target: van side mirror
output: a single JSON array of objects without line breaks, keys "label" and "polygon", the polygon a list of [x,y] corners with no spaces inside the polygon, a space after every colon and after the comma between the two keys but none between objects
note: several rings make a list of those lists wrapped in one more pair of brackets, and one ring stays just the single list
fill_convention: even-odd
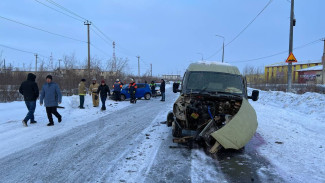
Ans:
[{"label": "van side mirror", "polygon": [[173,83],[173,92],[175,93],[180,92],[179,88],[178,90],[180,83]]},{"label": "van side mirror", "polygon": [[259,96],[259,91],[258,90],[254,90],[253,89],[252,94],[251,96],[248,96],[248,98],[254,100],[252,101],[257,101]]}]

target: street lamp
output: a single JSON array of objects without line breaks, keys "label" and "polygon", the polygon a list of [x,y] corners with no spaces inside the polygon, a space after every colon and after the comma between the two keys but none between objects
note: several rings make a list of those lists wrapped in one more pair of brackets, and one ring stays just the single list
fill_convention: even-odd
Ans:
[{"label": "street lamp", "polygon": [[201,53],[196,53],[199,54],[201,55],[202,62],[203,60],[203,54]]},{"label": "street lamp", "polygon": [[224,61],[224,44],[225,40],[224,36],[218,35],[215,36],[223,38],[223,47],[222,60],[222,64]]}]

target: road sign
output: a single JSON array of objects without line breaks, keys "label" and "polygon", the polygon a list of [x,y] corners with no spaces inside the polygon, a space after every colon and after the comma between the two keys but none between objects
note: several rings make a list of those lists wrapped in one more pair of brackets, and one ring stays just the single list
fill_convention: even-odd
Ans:
[{"label": "road sign", "polygon": [[290,53],[290,54],[287,59],[286,62],[287,63],[297,62],[297,60],[293,54],[294,53]]}]

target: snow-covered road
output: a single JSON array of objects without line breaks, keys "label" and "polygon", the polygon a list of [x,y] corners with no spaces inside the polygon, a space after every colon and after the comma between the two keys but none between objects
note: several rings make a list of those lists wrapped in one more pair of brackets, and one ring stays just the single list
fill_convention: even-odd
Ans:
[{"label": "snow-covered road", "polygon": [[[134,105],[124,102],[116,104],[112,103],[113,108],[105,113],[93,112],[98,109],[89,108],[88,115],[84,114],[84,120],[77,124],[72,121],[65,121],[52,127],[46,127],[44,123],[26,128],[22,127],[21,122],[9,122],[1,123],[0,146],[0,182],[306,182],[320,182],[324,181],[324,160],[319,153],[324,153],[324,135],[318,135],[322,129],[323,116],[315,114],[312,109],[304,110],[288,110],[287,107],[291,105],[300,106],[292,102],[288,102],[287,96],[281,96],[284,101],[269,102],[284,94],[261,92],[261,99],[257,102],[252,103],[257,112],[259,123],[258,131],[243,151],[222,150],[215,159],[207,155],[202,148],[195,143],[183,144],[174,144],[172,140],[171,129],[160,123],[166,120],[166,115],[179,94],[174,94],[168,89],[165,102],[160,102],[158,97],[149,101],[143,100]],[[76,108],[72,107],[68,119],[79,120],[73,112]],[[310,125],[303,125],[309,120]],[[312,147],[308,151],[303,148]],[[325,96],[318,96],[323,100]],[[317,137],[319,139],[311,141]],[[316,101],[310,101],[311,104]]]}]

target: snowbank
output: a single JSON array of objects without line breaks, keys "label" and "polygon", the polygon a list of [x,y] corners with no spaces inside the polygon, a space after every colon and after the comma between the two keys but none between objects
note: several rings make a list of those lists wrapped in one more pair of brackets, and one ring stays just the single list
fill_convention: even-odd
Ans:
[{"label": "snowbank", "polygon": [[[273,164],[277,167],[280,174],[289,182],[325,182],[325,137],[324,133],[325,129],[325,95],[316,93],[306,93],[301,95],[276,91],[260,91],[260,96],[258,102],[250,102],[256,110],[259,124],[257,132],[262,136],[266,143],[259,147],[260,153],[266,157]],[[249,94],[253,89],[249,89]]]}]

